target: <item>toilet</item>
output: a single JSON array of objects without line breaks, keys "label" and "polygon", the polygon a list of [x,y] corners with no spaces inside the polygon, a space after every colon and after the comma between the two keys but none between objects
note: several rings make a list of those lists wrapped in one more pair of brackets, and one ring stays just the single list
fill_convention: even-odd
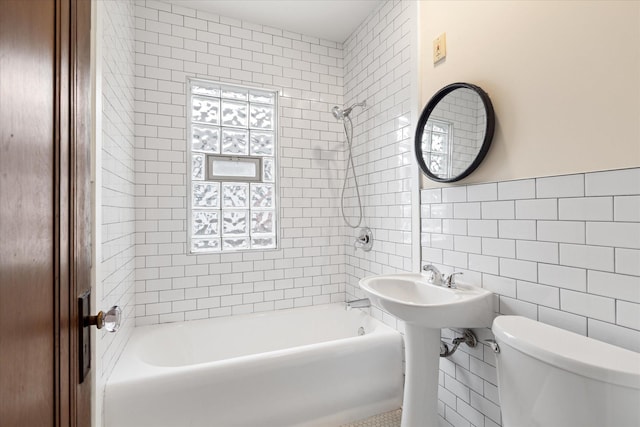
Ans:
[{"label": "toilet", "polygon": [[504,427],[524,427],[529,426],[552,427],[640,427],[640,354],[520,316],[499,316],[494,320],[492,328],[497,346],[495,346],[498,380],[498,388]]}]

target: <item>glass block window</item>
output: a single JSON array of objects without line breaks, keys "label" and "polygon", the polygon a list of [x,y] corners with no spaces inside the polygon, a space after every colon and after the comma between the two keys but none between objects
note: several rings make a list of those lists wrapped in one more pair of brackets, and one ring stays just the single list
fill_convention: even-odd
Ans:
[{"label": "glass block window", "polygon": [[190,167],[189,174],[188,244],[191,253],[225,252],[230,251],[276,249],[278,243],[277,166],[277,92],[189,78],[187,110]]},{"label": "glass block window", "polygon": [[435,175],[444,177],[451,176],[451,146],[450,142],[452,139],[451,131],[452,127],[451,123],[430,118],[427,122],[422,138],[422,150],[425,155],[425,160],[429,168]]}]

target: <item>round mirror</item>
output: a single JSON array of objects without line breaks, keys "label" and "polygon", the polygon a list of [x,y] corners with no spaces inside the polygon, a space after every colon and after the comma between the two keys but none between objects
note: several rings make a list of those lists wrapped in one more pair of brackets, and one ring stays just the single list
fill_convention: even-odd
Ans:
[{"label": "round mirror", "polygon": [[415,149],[418,163],[423,172],[432,180],[442,182],[455,182],[467,176],[478,167],[488,151],[493,137],[495,123],[493,106],[488,96],[480,87],[466,83],[453,83],[443,88],[432,97],[424,109],[418,121],[415,140]]}]

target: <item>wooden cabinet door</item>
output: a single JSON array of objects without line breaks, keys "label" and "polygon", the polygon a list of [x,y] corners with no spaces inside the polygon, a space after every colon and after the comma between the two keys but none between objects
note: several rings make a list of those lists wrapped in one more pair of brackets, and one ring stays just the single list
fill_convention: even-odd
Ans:
[{"label": "wooden cabinet door", "polygon": [[90,426],[90,380],[79,383],[77,297],[90,283],[90,191],[89,182],[90,73],[89,68],[90,0],[0,0],[0,425],[4,427]]}]

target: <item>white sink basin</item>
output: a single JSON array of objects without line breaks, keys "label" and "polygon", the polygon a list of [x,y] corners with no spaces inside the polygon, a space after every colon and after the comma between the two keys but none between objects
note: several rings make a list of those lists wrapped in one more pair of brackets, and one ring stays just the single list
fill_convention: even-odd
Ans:
[{"label": "white sink basin", "polygon": [[441,328],[475,328],[491,326],[493,318],[493,300],[491,292],[475,286],[456,284],[456,288],[449,288],[428,282],[427,277],[417,273],[398,274],[374,276],[360,280],[359,285],[373,303],[405,322],[405,342],[406,372],[403,402],[402,427],[434,427],[438,425],[437,399],[440,351]]},{"label": "white sink basin", "polygon": [[493,319],[493,300],[491,292],[475,286],[461,284],[457,284],[455,289],[429,283],[426,276],[418,273],[399,274],[374,276],[360,280],[359,284],[373,303],[406,322],[416,324],[430,328],[441,328],[450,327],[467,328],[490,327]]}]

